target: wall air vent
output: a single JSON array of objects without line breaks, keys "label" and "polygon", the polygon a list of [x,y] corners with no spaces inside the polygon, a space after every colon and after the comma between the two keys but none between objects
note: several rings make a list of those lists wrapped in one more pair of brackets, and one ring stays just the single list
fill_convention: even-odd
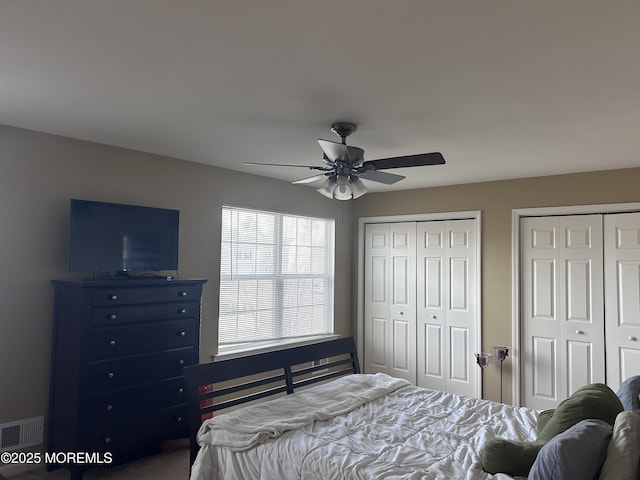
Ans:
[{"label": "wall air vent", "polygon": [[5,451],[18,449],[43,443],[44,421],[44,416],[27,419],[3,424],[0,424],[0,451]]}]

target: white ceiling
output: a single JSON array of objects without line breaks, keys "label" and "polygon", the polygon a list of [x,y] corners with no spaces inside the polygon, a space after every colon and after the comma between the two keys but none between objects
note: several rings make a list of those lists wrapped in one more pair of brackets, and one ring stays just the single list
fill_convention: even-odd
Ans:
[{"label": "white ceiling", "polygon": [[351,120],[360,126],[347,142],[365,149],[366,160],[440,150],[448,164],[391,171],[409,177],[393,186],[365,182],[372,192],[562,173],[640,166],[640,2],[636,0],[251,0],[0,0],[0,123],[145,151],[291,181],[313,174],[305,169],[243,166],[243,161],[320,165],[322,153],[315,139],[340,140],[328,128],[333,121]]}]

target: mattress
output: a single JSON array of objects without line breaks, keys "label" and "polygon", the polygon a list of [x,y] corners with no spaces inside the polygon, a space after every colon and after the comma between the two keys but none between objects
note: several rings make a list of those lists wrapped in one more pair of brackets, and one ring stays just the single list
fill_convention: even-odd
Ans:
[{"label": "mattress", "polygon": [[502,404],[414,386],[403,380],[377,374],[373,375],[351,375],[289,395],[220,415],[202,425],[198,437],[201,447],[192,469],[191,480],[234,479],[293,479],[315,480],[340,479],[429,479],[442,478],[475,480],[512,478],[504,474],[490,475],[482,470],[479,453],[484,443],[495,437],[526,441],[535,440],[538,412],[524,407],[514,407]]}]

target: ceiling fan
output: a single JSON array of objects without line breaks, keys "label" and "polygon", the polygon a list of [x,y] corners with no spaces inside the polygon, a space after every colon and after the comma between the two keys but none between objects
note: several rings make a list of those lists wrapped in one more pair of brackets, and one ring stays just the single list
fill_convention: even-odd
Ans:
[{"label": "ceiling fan", "polygon": [[391,185],[407,177],[382,171],[388,169],[445,164],[445,160],[440,152],[436,152],[364,161],[364,149],[346,144],[346,138],[357,130],[357,125],[350,122],[337,122],[332,124],[331,130],[343,139],[340,143],[319,139],[318,142],[323,152],[323,166],[264,163],[244,163],[244,165],[276,166],[289,167],[300,167],[322,172],[313,176],[292,182],[296,184],[304,184],[323,179],[324,183],[317,191],[328,198],[340,200],[347,200],[360,197],[368,191],[361,179]]}]

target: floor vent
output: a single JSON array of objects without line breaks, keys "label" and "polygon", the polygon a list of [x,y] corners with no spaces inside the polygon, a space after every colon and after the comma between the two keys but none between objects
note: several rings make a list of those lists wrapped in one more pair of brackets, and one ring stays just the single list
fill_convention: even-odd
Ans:
[{"label": "floor vent", "polygon": [[44,417],[40,416],[15,422],[0,424],[0,451],[4,451],[18,449],[43,443]]}]

